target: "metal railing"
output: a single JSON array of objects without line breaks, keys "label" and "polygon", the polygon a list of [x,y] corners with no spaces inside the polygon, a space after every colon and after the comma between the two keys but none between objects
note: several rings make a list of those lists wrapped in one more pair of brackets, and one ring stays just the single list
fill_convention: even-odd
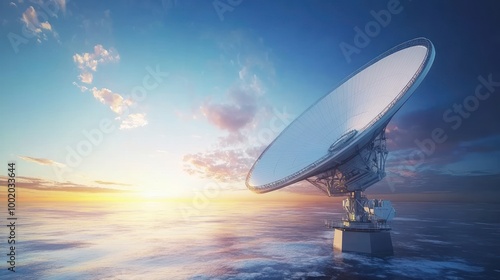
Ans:
[{"label": "metal railing", "polygon": [[356,231],[374,231],[387,230],[391,230],[390,224],[386,223],[363,222],[356,222],[340,221],[342,222],[335,221],[331,221],[325,220],[325,227],[331,229],[336,229]]}]

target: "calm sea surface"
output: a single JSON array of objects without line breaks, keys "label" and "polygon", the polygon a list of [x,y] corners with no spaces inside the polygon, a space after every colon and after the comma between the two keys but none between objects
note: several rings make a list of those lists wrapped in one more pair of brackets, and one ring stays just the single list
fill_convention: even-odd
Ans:
[{"label": "calm sea surface", "polygon": [[[333,231],[323,228],[324,219],[339,219],[342,213],[339,203],[308,204],[259,202],[247,203],[212,203],[194,215],[186,216],[191,206],[187,203],[183,209],[176,203],[82,204],[27,204],[19,206],[16,232],[17,244],[16,273],[7,272],[7,229],[1,229],[1,264],[0,279],[500,279],[500,205],[485,204],[393,203],[397,211],[397,217],[393,223],[392,235],[395,253],[392,257],[381,258],[334,252],[332,248]],[[6,220],[6,215],[2,212],[2,225]]]}]

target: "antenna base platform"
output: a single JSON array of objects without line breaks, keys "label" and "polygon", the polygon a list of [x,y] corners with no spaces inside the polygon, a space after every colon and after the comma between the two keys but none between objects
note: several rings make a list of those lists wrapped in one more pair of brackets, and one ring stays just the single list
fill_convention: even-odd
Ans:
[{"label": "antenna base platform", "polygon": [[378,230],[362,231],[347,229],[336,228],[334,231],[333,248],[341,252],[350,252],[363,253],[373,255],[393,255],[393,249],[391,237],[389,230]]},{"label": "antenna base platform", "polygon": [[346,212],[346,216],[339,222],[329,222],[325,221],[325,225],[329,228],[334,228],[334,236],[333,245],[334,249],[343,252],[353,252],[370,254],[375,255],[393,255],[393,250],[390,232],[391,228],[389,222],[395,217],[395,211],[390,201],[374,199],[369,200],[363,195],[361,191],[350,192],[350,196],[343,201],[343,206]]}]

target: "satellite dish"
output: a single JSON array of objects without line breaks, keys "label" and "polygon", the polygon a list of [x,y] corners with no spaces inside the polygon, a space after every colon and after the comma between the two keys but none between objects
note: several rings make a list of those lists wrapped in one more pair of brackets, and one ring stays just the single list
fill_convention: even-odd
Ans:
[{"label": "satellite dish", "polygon": [[247,187],[254,192],[261,193],[272,191],[337,168],[350,159],[362,148],[371,142],[383,131],[392,117],[408,99],[430,69],[434,56],[434,49],[430,40],[419,38],[404,43],[382,54],[349,76],[337,87],[314,104],[287,127],[263,152],[251,168],[246,180]]},{"label": "satellite dish", "polygon": [[[311,106],[278,135],[276,139],[265,149],[249,171],[246,180],[247,187],[257,193],[264,193],[279,189],[303,180],[308,181],[329,196],[349,195],[348,202],[343,204],[348,216],[340,229],[371,226],[362,223],[382,220],[376,218],[374,207],[393,207],[386,201],[369,201],[362,195],[362,191],[385,177],[385,162],[387,157],[385,129],[390,120],[410,97],[429,71],[435,56],[434,47],[428,39],[418,38],[406,42],[391,49],[374,59],[346,78],[333,90]],[[382,213],[386,210],[378,209],[377,213]]]}]

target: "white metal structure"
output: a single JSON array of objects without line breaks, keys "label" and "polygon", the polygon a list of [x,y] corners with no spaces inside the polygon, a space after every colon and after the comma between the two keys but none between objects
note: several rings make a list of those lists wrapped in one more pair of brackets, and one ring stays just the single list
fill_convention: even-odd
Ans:
[{"label": "white metal structure", "polygon": [[247,188],[258,193],[266,193],[306,179],[329,196],[349,195],[344,204],[347,215],[341,224],[335,228],[343,230],[388,230],[384,223],[394,217],[395,212],[390,202],[366,199],[362,192],[385,176],[385,163],[387,156],[385,128],[394,115],[410,97],[429,71],[435,56],[434,46],[427,38],[417,38],[397,46],[384,53],[365,65],[342,81],[337,87],[314,104],[287,127],[263,152],[249,171],[246,181]]},{"label": "white metal structure", "polygon": [[246,180],[247,187],[258,194],[275,190],[333,169],[352,156],[355,151],[371,142],[382,133],[392,117],[408,99],[430,69],[434,56],[434,49],[430,40],[418,38],[399,45],[376,58],[348,77],[337,87],[314,104],[287,127],[264,151],[251,168]]}]

